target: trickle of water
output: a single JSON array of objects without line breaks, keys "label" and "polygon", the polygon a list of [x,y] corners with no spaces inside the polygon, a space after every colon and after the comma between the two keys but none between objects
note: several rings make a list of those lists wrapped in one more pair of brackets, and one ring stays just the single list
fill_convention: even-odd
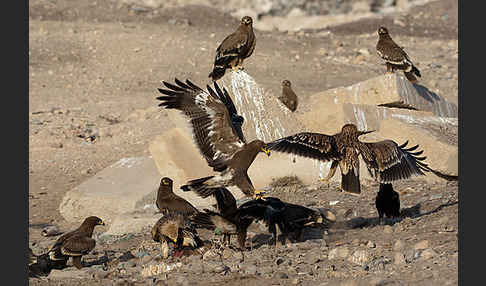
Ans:
[{"label": "trickle of water", "polygon": [[[231,71],[230,76],[231,76],[230,89],[239,114],[245,118],[244,129],[248,141],[257,138],[266,142],[298,132],[300,126],[293,120],[287,118],[291,113],[276,97],[260,88],[253,78],[243,70]],[[295,123],[290,123],[291,120]]]}]

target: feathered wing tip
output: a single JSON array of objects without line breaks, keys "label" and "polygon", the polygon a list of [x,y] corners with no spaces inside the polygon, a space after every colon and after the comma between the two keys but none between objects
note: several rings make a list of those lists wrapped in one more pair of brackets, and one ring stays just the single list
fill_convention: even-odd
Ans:
[{"label": "feathered wing tip", "polygon": [[353,171],[349,171],[346,175],[342,174],[341,185],[342,190],[346,192],[357,194],[361,194],[359,176],[356,176]]},{"label": "feathered wing tip", "polygon": [[215,176],[210,176],[202,178],[201,178],[189,181],[186,185],[181,186],[180,189],[184,191],[185,192],[190,191],[194,191],[204,187],[204,182],[214,177]]},{"label": "feathered wing tip", "polygon": [[206,212],[200,212],[195,215],[191,218],[191,222],[195,225],[196,228],[202,228],[212,230],[214,230],[216,226],[215,225],[211,219],[210,213],[208,213],[207,210],[205,210]]},{"label": "feathered wing tip", "polygon": [[405,76],[410,82],[415,83],[418,81],[417,78],[417,77],[421,77],[420,71],[414,66],[412,64],[412,68],[410,72],[403,71]]},{"label": "feathered wing tip", "polygon": [[414,76],[413,72],[405,72],[404,70],[404,74],[407,79],[408,80],[413,83],[416,83],[418,81],[416,77]]},{"label": "feathered wing tip", "polygon": [[214,70],[207,76],[210,78],[212,78],[213,81],[216,81],[220,79],[224,76],[226,69],[226,68],[216,66],[212,69]]},{"label": "feathered wing tip", "polygon": [[425,172],[430,172],[431,170],[426,163],[422,162],[428,157],[425,156],[417,157],[423,153],[423,150],[415,151],[420,145],[416,145],[408,148],[405,148],[408,143],[408,139],[406,142],[399,146],[404,155],[402,162],[393,167],[385,170],[377,174],[379,177],[379,181],[383,183],[388,183],[397,180],[410,178],[414,175],[425,175],[424,171]]}]

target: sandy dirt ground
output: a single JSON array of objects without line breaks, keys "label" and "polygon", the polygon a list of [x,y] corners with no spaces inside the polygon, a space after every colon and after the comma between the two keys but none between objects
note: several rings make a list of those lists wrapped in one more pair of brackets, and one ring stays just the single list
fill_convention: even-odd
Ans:
[{"label": "sandy dirt ground", "polygon": [[[54,1],[32,0],[29,6],[29,244],[43,244],[44,249],[51,240],[40,235],[44,226],[54,224],[64,231],[78,227],[64,220],[58,210],[63,194],[104,168],[124,157],[149,155],[148,144],[158,135],[172,126],[167,119],[167,111],[157,108],[157,88],[162,80],[189,79],[202,85],[207,82],[217,44],[238,25],[238,19],[211,7],[194,5],[179,7],[142,10],[112,1]],[[391,226],[376,225],[373,219],[377,217],[374,201],[378,185],[365,181],[363,195],[359,198],[337,192],[337,187],[290,185],[276,186],[272,191],[285,200],[309,205],[329,207],[338,215],[338,221],[319,242],[322,256],[311,261],[305,258],[310,252],[311,240],[275,251],[263,246],[249,252],[245,266],[255,261],[258,271],[233,270],[225,274],[179,270],[160,283],[188,285],[207,285],[211,282],[256,285],[269,280],[276,284],[331,285],[376,285],[457,285],[457,246],[458,190],[457,183],[429,184],[416,179],[398,183],[395,188],[401,192],[404,218]],[[422,73],[421,83],[436,93],[456,102],[458,94],[458,38],[457,1],[441,0],[378,18],[366,19],[324,29],[294,32],[256,31],[257,43],[254,55],[245,62],[245,69],[264,88],[280,94],[280,81],[289,78],[305,109],[307,96],[331,88],[349,85],[384,73],[385,69],[375,51],[377,39],[376,29],[381,25],[387,26],[394,39],[403,45]],[[75,280],[30,279],[31,285],[151,285],[156,279],[143,279],[129,271],[122,274],[114,265],[105,278],[101,275]],[[370,262],[382,257],[382,266],[365,267],[345,259],[327,260],[328,252],[339,247],[347,247],[352,255],[354,250],[364,248],[370,256]],[[123,252],[135,249],[143,239],[149,240],[149,234],[136,234],[134,239],[96,246],[100,256],[104,250]],[[303,273],[288,271],[302,260]],[[428,246],[415,249],[416,243],[427,240]],[[397,253],[402,253],[406,261],[397,263]],[[357,226],[353,224],[358,217],[364,218],[364,223]],[[275,264],[276,257],[284,257],[284,264]],[[270,269],[259,271],[268,261]],[[142,267],[137,258],[135,269]],[[331,207],[329,201],[340,201]],[[403,246],[395,248],[398,239]],[[296,197],[295,191],[303,193]]]}]

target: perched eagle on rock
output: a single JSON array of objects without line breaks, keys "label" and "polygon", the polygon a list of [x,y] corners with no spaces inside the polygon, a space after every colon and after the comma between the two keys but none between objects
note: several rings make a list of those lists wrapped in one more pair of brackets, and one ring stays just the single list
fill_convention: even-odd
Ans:
[{"label": "perched eagle on rock", "polygon": [[282,94],[278,98],[289,110],[293,112],[296,110],[298,103],[298,99],[295,93],[292,89],[291,86],[291,82],[288,80],[283,80],[282,83]]},{"label": "perched eagle on rock", "polygon": [[242,67],[243,60],[251,56],[255,48],[256,42],[256,38],[252,28],[253,21],[250,16],[244,16],[241,21],[239,26],[235,32],[227,36],[217,48],[212,72],[208,75],[214,82],[224,76],[226,69],[231,68],[234,70],[241,69]]},{"label": "perched eagle on rock", "polygon": [[399,46],[394,42],[389,34],[388,30],[384,27],[380,27],[378,30],[379,39],[376,48],[378,55],[385,61],[387,68],[387,72],[391,71],[393,72],[396,70],[403,70],[404,74],[408,80],[414,83],[418,81],[416,77],[421,77],[420,71],[415,67],[406,52]]}]

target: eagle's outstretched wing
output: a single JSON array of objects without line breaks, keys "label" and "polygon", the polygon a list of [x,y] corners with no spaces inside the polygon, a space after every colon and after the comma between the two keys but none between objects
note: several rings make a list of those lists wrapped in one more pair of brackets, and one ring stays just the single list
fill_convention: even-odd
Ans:
[{"label": "eagle's outstretched wing", "polygon": [[409,142],[407,141],[401,145],[399,145],[392,140],[386,140],[373,143],[363,143],[359,145],[359,150],[364,161],[371,176],[381,183],[387,183],[397,180],[410,178],[414,175],[426,175],[423,173],[431,170],[423,161],[427,158],[425,156],[419,157],[423,152],[423,150],[415,151],[419,146],[417,145],[409,148],[405,148]]},{"label": "eagle's outstretched wing", "polygon": [[176,86],[164,81],[163,84],[169,89],[157,89],[164,95],[156,98],[162,102],[158,105],[170,109],[177,109],[183,112],[190,120],[194,138],[199,149],[207,161],[209,166],[216,171],[223,171],[226,167],[225,162],[244,146],[244,142],[239,137],[232,123],[230,113],[225,103],[221,101],[220,96],[225,96],[215,81],[214,84],[216,92],[208,86],[208,91],[205,91],[188,80],[184,83],[175,78]]},{"label": "eagle's outstretched wing", "polygon": [[298,156],[316,159],[322,161],[331,161],[339,158],[339,154],[336,146],[334,137],[325,134],[304,132],[278,139],[267,144],[267,148],[274,151],[294,154]]}]

